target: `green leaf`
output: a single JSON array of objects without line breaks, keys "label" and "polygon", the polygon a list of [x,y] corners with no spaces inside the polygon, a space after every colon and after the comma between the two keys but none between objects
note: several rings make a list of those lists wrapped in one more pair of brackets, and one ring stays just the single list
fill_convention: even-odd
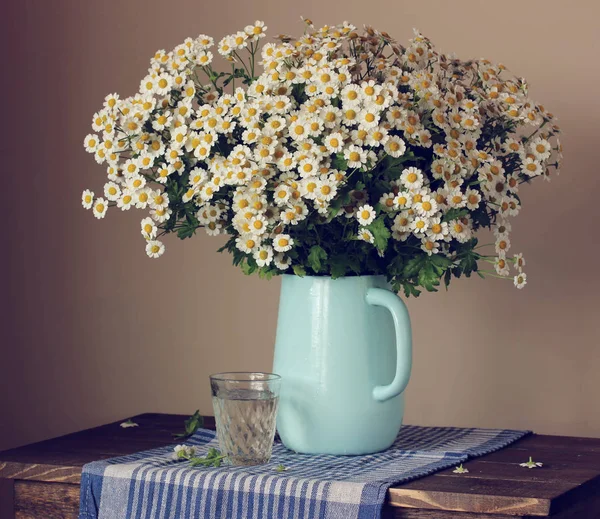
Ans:
[{"label": "green leaf", "polygon": [[203,426],[203,417],[200,415],[199,410],[196,410],[194,414],[184,421],[184,433],[180,434],[173,434],[174,438],[185,438],[194,434],[197,430]]},{"label": "green leaf", "polygon": [[450,208],[444,215],[442,219],[442,222],[449,222],[456,219],[460,218],[469,214],[469,213],[468,209],[464,208]]},{"label": "green leaf", "polygon": [[284,472],[288,469],[282,464],[279,464],[276,468],[276,471],[282,473],[280,472]]},{"label": "green leaf", "polygon": [[330,257],[329,262],[331,278],[336,279],[352,273],[357,274],[361,274],[361,266],[360,259],[354,256],[346,254],[338,254]]},{"label": "green leaf", "polygon": [[419,272],[418,278],[419,284],[423,287],[428,291],[433,292],[438,291],[435,287],[440,284],[439,277],[440,277],[435,270],[432,263],[427,262]]},{"label": "green leaf", "polygon": [[420,254],[412,258],[407,262],[404,268],[404,278],[411,278],[416,277],[423,266],[426,259],[426,254]]},{"label": "green leaf", "polygon": [[372,232],[374,239],[374,244],[377,249],[383,252],[387,247],[389,238],[391,237],[391,233],[385,223],[385,220],[383,216],[379,216],[369,225],[366,228]]},{"label": "green leaf", "polygon": [[185,225],[185,226],[178,229],[177,234],[178,238],[183,239],[189,238],[193,236],[195,233],[195,229],[197,228],[187,225]]},{"label": "green leaf", "polygon": [[323,264],[327,259],[328,256],[326,251],[319,245],[315,245],[311,247],[307,260],[308,265],[316,274],[322,271],[324,266]]},{"label": "green leaf", "polygon": [[276,268],[268,267],[263,267],[258,270],[258,272],[259,278],[268,280],[272,279],[273,276],[277,274],[277,270]]},{"label": "green leaf", "polygon": [[346,171],[348,168],[348,164],[345,158],[344,157],[343,153],[338,153],[332,162],[332,167],[335,169],[342,171]]},{"label": "green leaf", "polygon": [[247,257],[240,264],[241,269],[244,274],[246,275],[250,275],[254,273],[258,268],[258,266],[253,258]]},{"label": "green leaf", "polygon": [[446,257],[442,255],[437,254],[435,255],[429,256],[428,260],[432,265],[434,269],[440,277],[448,268],[453,265],[453,261]]},{"label": "green leaf", "polygon": [[303,266],[299,265],[293,265],[292,269],[293,267],[294,274],[300,277],[302,277],[306,276],[306,271]]},{"label": "green leaf", "polygon": [[408,282],[404,282],[402,286],[403,286],[405,296],[408,297],[412,296],[417,297],[419,296],[421,292],[414,284]]},{"label": "green leaf", "polygon": [[403,272],[404,263],[404,259],[401,255],[397,255],[389,262],[388,267],[388,274],[394,276],[401,276]]}]

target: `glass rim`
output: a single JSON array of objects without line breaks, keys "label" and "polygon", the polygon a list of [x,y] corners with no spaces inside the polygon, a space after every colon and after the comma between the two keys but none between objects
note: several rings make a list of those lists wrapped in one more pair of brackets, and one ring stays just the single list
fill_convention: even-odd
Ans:
[{"label": "glass rim", "polygon": [[[209,377],[211,381],[217,381],[231,383],[265,382],[269,382],[281,380],[281,376],[277,374],[269,372],[254,372],[235,371],[231,372],[223,372],[212,374]],[[251,378],[252,375],[259,375],[261,378]],[[235,375],[241,378],[234,378]]]}]

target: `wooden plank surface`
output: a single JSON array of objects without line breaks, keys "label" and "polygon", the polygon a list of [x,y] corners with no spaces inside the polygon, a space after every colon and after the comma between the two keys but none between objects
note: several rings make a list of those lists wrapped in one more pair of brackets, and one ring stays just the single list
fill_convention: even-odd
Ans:
[{"label": "wooden plank surface", "polygon": [[15,519],[77,519],[79,506],[79,485],[59,483],[46,483],[26,481],[15,481],[14,498]]},{"label": "wooden plank surface", "polygon": [[[548,516],[567,519],[571,509],[583,507],[578,519],[596,518],[586,504],[600,494],[600,439],[531,435],[498,452],[487,455],[466,463],[469,474],[455,474],[449,469],[390,489],[388,513],[394,518],[477,519],[484,516],[496,519]],[[185,415],[144,414],[132,418],[140,427],[123,429],[118,422],[0,453],[0,478],[10,478],[16,480],[14,497],[24,504],[28,497],[38,496],[44,506],[54,498],[53,487],[67,507],[78,505],[72,498],[77,491],[82,467],[85,463],[176,443],[171,434],[182,431]],[[543,468],[530,470],[518,466],[530,456],[545,463]],[[34,517],[21,503],[17,517]],[[207,416],[204,427],[214,428],[214,420]]]}]

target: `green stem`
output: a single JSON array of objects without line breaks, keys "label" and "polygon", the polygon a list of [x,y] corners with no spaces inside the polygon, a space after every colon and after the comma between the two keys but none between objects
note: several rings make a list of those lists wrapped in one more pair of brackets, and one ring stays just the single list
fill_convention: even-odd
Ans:
[{"label": "green stem", "polygon": [[478,270],[478,272],[488,276],[494,277],[499,279],[503,279],[507,280],[511,278],[507,276],[501,276],[497,274],[494,272],[482,270]]}]

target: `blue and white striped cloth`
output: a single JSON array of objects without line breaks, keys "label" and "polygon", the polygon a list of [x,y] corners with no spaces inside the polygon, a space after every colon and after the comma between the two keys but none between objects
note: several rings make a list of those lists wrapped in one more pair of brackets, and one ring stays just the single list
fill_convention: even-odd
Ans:
[{"label": "blue and white striped cloth", "polygon": [[[172,445],[127,456],[91,463],[83,467],[79,519],[186,519],[190,518],[241,519],[318,519],[379,519],[389,487],[459,464],[470,458],[498,450],[526,435],[527,431],[403,426],[393,446],[385,452],[361,456],[306,455],[291,452],[278,442],[274,446],[272,459],[269,464],[253,467],[192,468],[188,462],[174,460]],[[185,444],[196,446],[197,455],[204,456],[210,447],[219,448],[214,431],[200,430]],[[280,463],[287,469],[280,473],[276,469]]]}]

